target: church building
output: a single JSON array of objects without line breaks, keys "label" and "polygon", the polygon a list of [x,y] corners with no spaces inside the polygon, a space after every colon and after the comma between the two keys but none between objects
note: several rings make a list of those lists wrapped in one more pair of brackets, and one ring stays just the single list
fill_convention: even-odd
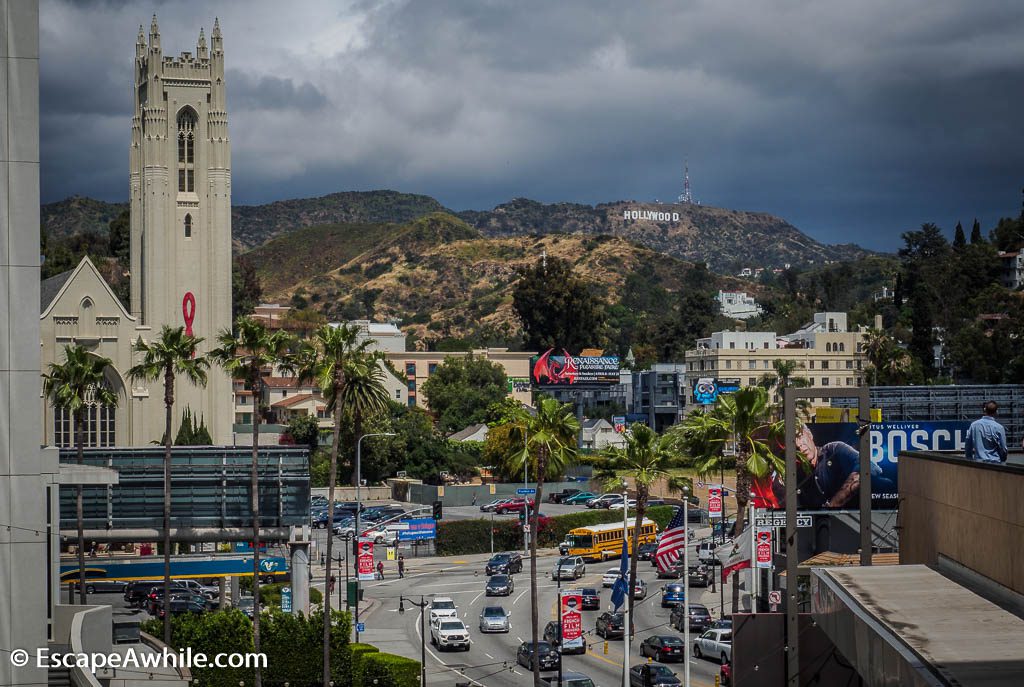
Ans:
[{"label": "church building", "polygon": [[[164,429],[163,382],[133,382],[126,374],[139,357],[131,351],[134,341],[155,339],[163,326],[180,327],[204,340],[199,349],[204,353],[216,346],[216,334],[231,326],[232,299],[230,146],[227,128],[223,47],[219,21],[214,23],[209,46],[201,29],[194,55],[187,51],[176,57],[163,56],[157,20],[154,15],[147,41],[140,25],[134,64],[134,113],[131,126],[130,165],[130,307],[123,304],[87,257],[74,270],[43,281],[41,288],[41,353],[44,371],[50,362],[64,362],[64,346],[78,344],[114,363],[107,380],[120,396],[117,408],[93,406],[87,416],[87,446],[145,446],[161,439]],[[214,365],[205,388],[195,388],[183,379],[176,380],[174,432],[185,408],[205,423],[216,444],[231,444],[233,412],[232,385],[227,375]],[[45,445],[69,446],[74,443],[69,419],[42,400]]]}]

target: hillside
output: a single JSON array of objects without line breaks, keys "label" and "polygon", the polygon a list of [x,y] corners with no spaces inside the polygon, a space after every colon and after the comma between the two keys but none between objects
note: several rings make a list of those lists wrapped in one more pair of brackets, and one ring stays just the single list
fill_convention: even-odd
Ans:
[{"label": "hillside", "polygon": [[[550,234],[542,237],[522,236],[487,238],[455,217],[438,212],[405,225],[333,225],[303,229],[278,238],[245,255],[264,279],[265,299],[287,302],[296,294],[331,320],[371,317],[379,321],[393,318],[403,323],[403,330],[421,339],[460,338],[506,342],[518,338],[518,325],[512,309],[511,287],[517,279],[517,269],[535,262],[542,253],[568,260],[612,305],[619,302],[629,276],[641,274],[646,283],[654,283],[671,293],[679,290],[688,263],[633,244],[619,237]],[[736,286],[733,279],[715,278],[714,288]]]}]

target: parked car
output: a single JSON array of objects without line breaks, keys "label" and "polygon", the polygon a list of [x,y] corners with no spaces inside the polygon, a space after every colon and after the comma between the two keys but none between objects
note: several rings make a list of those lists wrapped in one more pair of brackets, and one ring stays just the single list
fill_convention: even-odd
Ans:
[{"label": "parked car", "polygon": [[144,604],[150,590],[153,586],[153,581],[133,581],[128,584],[123,593],[123,598],[126,603],[134,607],[142,607]]},{"label": "parked car", "polygon": [[490,576],[485,585],[485,596],[510,596],[514,591],[514,583],[513,579],[510,575],[502,574]]},{"label": "parked car", "polygon": [[723,664],[731,661],[731,645],[732,629],[708,629],[694,640],[693,655],[697,658],[708,658],[720,660]]},{"label": "parked car", "polygon": [[[709,611],[705,605],[692,603],[688,605],[689,627],[691,632],[697,632],[701,633],[710,628],[712,621]],[[685,630],[685,626],[687,611],[682,604],[674,607],[670,616],[669,624],[681,632]]]},{"label": "parked car", "polygon": [[495,512],[500,515],[513,512],[520,512],[528,508],[533,512],[535,505],[534,499],[516,498],[517,499],[512,499],[499,505],[495,508]]},{"label": "parked car", "polygon": [[617,567],[608,570],[602,577],[602,586],[606,588],[611,588],[622,575],[619,568]]},{"label": "parked car", "polygon": [[[96,577],[90,576],[90,572],[86,570],[85,583],[85,589],[87,594],[105,593],[124,593],[129,585],[127,581],[107,579],[102,577]],[[71,585],[72,590],[78,591],[78,580],[76,577],[75,580]]]},{"label": "parked car", "polygon": [[710,585],[711,573],[708,568],[702,565],[691,565],[688,570],[688,574],[689,586],[694,587],[706,587]]},{"label": "parked car", "polygon": [[567,556],[559,559],[553,568],[551,574],[551,578],[553,581],[561,579],[570,579],[575,580],[580,578],[586,573],[586,567],[582,557],[576,556]]},{"label": "parked car", "polygon": [[666,505],[666,501],[663,499],[653,498],[655,499],[648,499],[646,504],[648,508],[653,507]]},{"label": "parked car", "polygon": [[598,589],[592,588],[583,588],[581,591],[581,610],[600,610],[600,593]]},{"label": "parked car", "polygon": [[634,599],[639,600],[645,599],[647,595],[647,586],[646,582],[642,579],[638,578],[635,582],[633,591]]},{"label": "parked car", "polygon": [[641,561],[649,561],[656,566],[655,555],[658,547],[657,543],[642,543],[637,549],[637,559]]},{"label": "parked car", "polygon": [[561,628],[558,621],[551,621],[546,624],[543,634],[543,640],[549,643],[556,648],[562,655],[571,654],[586,654],[586,642],[582,641],[578,647],[567,648],[562,646],[561,639]]},{"label": "parked car", "polygon": [[566,540],[558,544],[559,555],[565,556],[569,553],[571,546],[569,541]]},{"label": "parked car", "polygon": [[193,579],[178,579],[173,581],[178,584],[181,588],[185,589],[192,593],[201,595],[208,599],[219,598],[219,587],[204,585]]},{"label": "parked car", "polygon": [[561,662],[561,657],[557,650],[548,642],[539,641],[535,647],[532,642],[523,642],[518,649],[516,659],[518,664],[532,671],[535,663],[539,666],[540,670],[556,670]]},{"label": "parked car", "polygon": [[238,599],[236,603],[234,604],[236,608],[244,613],[248,617],[252,620],[254,613],[254,598],[250,596],[246,596]]},{"label": "parked car", "polygon": [[493,555],[487,562],[485,566],[485,574],[490,576],[496,574],[513,574],[523,571],[522,555],[517,552],[506,552]]},{"label": "parked car", "polygon": [[629,679],[630,687],[673,687],[682,683],[668,667],[657,663],[647,663],[634,666],[629,670]]},{"label": "parked car", "polygon": [[604,612],[597,618],[595,626],[595,633],[605,639],[623,638],[624,634],[624,613]]},{"label": "parked car", "polygon": [[169,604],[165,604],[162,600],[158,601],[155,607],[151,613],[154,617],[163,619],[169,609],[172,616],[183,613],[190,613],[197,614],[202,613],[208,610],[206,604],[187,598],[180,598],[172,595]]},{"label": "parked car", "polygon": [[598,495],[588,491],[582,491],[565,499],[564,499],[562,503],[572,505],[582,505],[586,503],[590,500],[597,497]]},{"label": "parked car", "polygon": [[552,503],[563,503],[565,499],[569,498],[581,492],[581,489],[571,488],[566,488],[558,492],[554,492],[548,495],[548,501]]},{"label": "parked car", "polygon": [[[620,499],[617,501],[611,502],[607,507],[608,509],[613,510],[622,510],[624,506],[624,502]],[[636,508],[637,503],[636,499],[630,499],[625,502],[625,507],[631,509]]]},{"label": "parked car", "polygon": [[431,622],[431,644],[439,650],[452,649],[461,649],[469,652],[471,641],[468,629],[462,621],[457,618],[438,617]]},{"label": "parked car", "polygon": [[[561,687],[595,687],[595,684],[591,678],[585,674],[573,671],[563,671],[561,678]],[[541,683],[550,687],[555,687],[560,684],[557,676],[541,678]]]},{"label": "parked car", "polygon": [[680,661],[686,659],[687,651],[682,639],[674,635],[653,635],[645,639],[640,646],[640,657],[652,657],[656,662]]},{"label": "parked car", "polygon": [[498,498],[484,504],[479,507],[481,512],[491,512],[495,511],[497,507],[501,504],[514,500],[514,498],[504,497],[506,498]]},{"label": "parked car", "polygon": [[586,507],[592,509],[605,508],[605,509],[609,508],[612,503],[619,502],[623,499],[622,494],[604,494],[586,502]]},{"label": "parked car", "polygon": [[400,518],[406,513],[405,508],[398,504],[385,504],[387,505],[374,506],[367,508],[361,515],[361,517],[367,517],[369,514],[375,517],[378,515],[383,516],[382,519]]},{"label": "parked car", "polygon": [[429,607],[429,616],[431,624],[438,618],[458,618],[458,611],[457,607],[452,599],[448,597],[435,597],[432,601]]},{"label": "parked car", "polygon": [[480,613],[479,628],[482,633],[499,632],[510,632],[511,628],[510,614],[501,606],[488,606]]},{"label": "parked car", "polygon": [[685,585],[677,583],[665,584],[662,589],[661,602],[660,604],[662,608],[670,608],[685,602]]}]

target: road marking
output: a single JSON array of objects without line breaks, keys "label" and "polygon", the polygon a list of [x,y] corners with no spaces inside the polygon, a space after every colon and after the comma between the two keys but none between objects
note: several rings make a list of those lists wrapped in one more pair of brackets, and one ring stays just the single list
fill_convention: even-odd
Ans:
[{"label": "road marking", "polygon": [[605,657],[593,652],[588,649],[587,653],[585,655],[594,657],[611,665],[622,668],[622,662],[616,662],[606,658]]},{"label": "road marking", "polygon": [[527,594],[529,590],[525,590],[518,595],[513,602],[513,605],[517,604],[520,599],[526,594]]},{"label": "road marking", "polygon": [[457,582],[455,583],[448,583],[430,584],[420,585],[421,587],[426,588],[439,587],[460,586],[464,586],[470,582]]},{"label": "road marking", "polygon": [[480,597],[484,595],[484,592],[481,592],[472,600],[468,603],[471,605],[475,603]]},{"label": "road marking", "polygon": [[494,657],[488,653],[485,652],[485,656],[490,659],[494,659]]}]

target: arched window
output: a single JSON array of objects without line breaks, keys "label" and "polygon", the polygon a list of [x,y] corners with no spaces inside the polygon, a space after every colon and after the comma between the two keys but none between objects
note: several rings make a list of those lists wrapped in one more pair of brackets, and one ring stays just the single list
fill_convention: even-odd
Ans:
[{"label": "arched window", "polygon": [[[83,411],[83,425],[84,447],[110,447],[116,445],[116,407],[104,405],[97,402],[91,389],[86,395]],[[55,445],[59,447],[71,447],[76,445],[75,429],[72,412],[65,408],[54,408],[54,433]]]},{"label": "arched window", "polygon": [[845,352],[845,344],[841,342],[839,344],[839,348],[840,352]]},{"label": "arched window", "polygon": [[826,343],[826,352],[831,352],[832,348],[832,344],[830,343]]},{"label": "arched window", "polygon": [[184,221],[184,234],[185,238],[192,238],[192,219],[190,214],[186,214]]},{"label": "arched window", "polygon": [[178,133],[178,170],[179,192],[195,192],[195,139],[197,118],[195,112],[189,108],[185,108],[179,114],[177,119]]}]

